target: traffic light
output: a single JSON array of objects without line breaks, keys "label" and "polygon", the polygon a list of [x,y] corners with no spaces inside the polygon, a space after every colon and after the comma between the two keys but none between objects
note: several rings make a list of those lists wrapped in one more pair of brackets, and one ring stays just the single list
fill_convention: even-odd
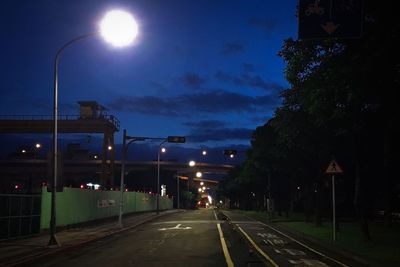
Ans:
[{"label": "traffic light", "polygon": [[237,150],[229,149],[231,150],[224,150],[224,154],[229,156],[234,155],[238,154],[237,153]]},{"label": "traffic light", "polygon": [[179,136],[168,136],[167,139],[168,142],[171,143],[185,143],[186,139],[185,141],[185,137]]}]

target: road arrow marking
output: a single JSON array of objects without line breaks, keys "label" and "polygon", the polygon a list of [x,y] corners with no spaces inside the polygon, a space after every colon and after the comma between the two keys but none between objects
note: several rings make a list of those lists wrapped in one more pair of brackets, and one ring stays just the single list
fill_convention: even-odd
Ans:
[{"label": "road arrow marking", "polygon": [[170,228],[164,228],[158,229],[159,231],[172,230],[188,230],[193,228],[191,227],[181,227],[182,224],[178,224],[174,227]]}]

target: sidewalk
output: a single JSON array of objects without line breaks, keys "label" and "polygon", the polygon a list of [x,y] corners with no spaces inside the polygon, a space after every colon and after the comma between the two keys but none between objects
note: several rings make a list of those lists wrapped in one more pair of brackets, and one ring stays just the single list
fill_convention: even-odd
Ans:
[{"label": "sidewalk", "polygon": [[93,241],[130,229],[159,217],[178,212],[178,210],[169,210],[167,211],[161,211],[158,216],[155,212],[150,212],[127,215],[123,218],[123,228],[119,228],[117,225],[117,219],[114,221],[110,221],[100,222],[96,224],[85,226],[79,226],[59,231],[56,235],[61,245],[50,247],[48,245],[49,237],[49,233],[42,233],[33,237],[22,239],[6,241],[0,242],[0,266],[27,266],[28,263],[38,258],[39,258],[62,251],[79,247]]}]

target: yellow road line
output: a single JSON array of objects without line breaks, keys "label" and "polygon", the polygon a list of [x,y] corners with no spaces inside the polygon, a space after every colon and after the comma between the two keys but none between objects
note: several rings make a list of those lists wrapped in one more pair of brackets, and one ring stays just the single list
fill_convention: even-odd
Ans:
[{"label": "yellow road line", "polygon": [[257,245],[243,229],[239,226],[238,227],[238,228],[249,241],[252,245],[259,253],[260,254],[270,263],[275,267],[279,267],[262,249]]},{"label": "yellow road line", "polygon": [[219,222],[217,225],[217,226],[219,233],[220,238],[222,247],[226,261],[228,267],[234,267],[234,265],[229,253],[225,240],[223,234],[220,224]]}]

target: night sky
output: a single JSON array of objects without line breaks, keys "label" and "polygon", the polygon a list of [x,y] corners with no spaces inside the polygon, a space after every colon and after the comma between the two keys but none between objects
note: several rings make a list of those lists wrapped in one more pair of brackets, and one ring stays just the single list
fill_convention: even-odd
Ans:
[{"label": "night sky", "polygon": [[[201,148],[216,149],[249,146],[251,134],[256,127],[265,123],[280,103],[279,92],[288,86],[283,74],[284,62],[277,55],[285,39],[297,36],[296,1],[216,0],[211,1],[177,0],[117,1],[78,1],[6,0],[1,3],[0,15],[1,39],[0,46],[1,70],[0,115],[51,115],[53,94],[53,63],[56,52],[66,42],[79,35],[98,30],[99,21],[106,11],[113,8],[123,9],[132,12],[139,25],[139,33],[134,45],[124,48],[113,48],[99,37],[95,37],[80,41],[65,50],[60,61],[59,79],[59,91],[60,115],[77,115],[79,111],[78,100],[94,100],[109,108],[108,113],[116,116],[120,121],[122,129],[126,128],[129,135],[155,137],[164,137],[170,135],[182,135],[187,137],[187,143],[181,147],[194,151]],[[100,148],[100,135],[88,136],[82,134],[72,136],[61,135],[61,139],[73,139],[83,145]],[[121,143],[122,131],[116,134],[116,143]],[[36,137],[2,137],[11,139],[16,138],[35,139]],[[47,142],[51,135],[37,137]]]}]

